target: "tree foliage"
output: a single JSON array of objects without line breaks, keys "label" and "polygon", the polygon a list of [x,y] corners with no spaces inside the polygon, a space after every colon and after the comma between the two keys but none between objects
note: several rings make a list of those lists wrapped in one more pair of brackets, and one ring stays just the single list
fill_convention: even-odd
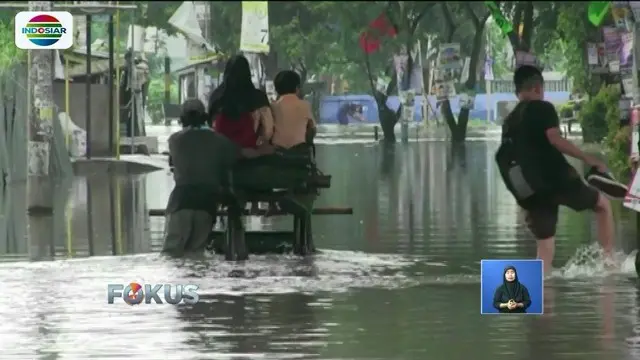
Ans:
[{"label": "tree foliage", "polygon": [[[465,24],[470,24],[474,31],[473,37],[471,41],[471,51],[466,54],[470,59],[469,72],[469,77],[462,86],[462,92],[469,94],[474,97],[476,84],[478,76],[478,69],[483,46],[484,30],[486,23],[490,15],[489,11],[484,7],[482,3],[449,3],[441,2],[442,15],[445,20],[444,37],[444,41],[448,42],[452,42],[460,23],[456,23],[454,19],[454,13],[462,13],[466,15]],[[441,105],[441,112],[451,132],[453,142],[464,142],[468,125],[470,111],[470,107],[461,107],[460,112],[457,117],[453,114],[451,104],[449,99],[445,99]]]},{"label": "tree foliage", "polygon": [[[395,80],[383,93],[378,93],[373,85],[374,78],[384,74],[394,80],[392,57],[403,49],[410,49],[420,39],[424,55],[429,49],[425,46],[429,41],[435,49],[440,43],[455,42],[461,44],[461,56],[471,58],[470,76],[465,84],[461,84],[460,92],[475,92],[481,74],[486,43],[484,29],[490,14],[482,2],[462,2],[372,1],[368,3],[339,1],[269,1],[269,12],[271,53],[263,58],[268,76],[273,77],[277,71],[287,68],[297,69],[305,79],[312,75],[319,77],[325,74],[337,75],[348,81],[350,90],[356,92],[369,92],[373,94],[386,118],[393,118],[388,125],[392,130],[400,112],[389,112],[384,101],[396,92]],[[591,35],[587,20],[585,3],[538,1],[497,1],[503,13],[512,23],[515,31],[507,35],[499,34],[494,27],[489,29],[490,50],[494,57],[494,73],[499,76],[509,72],[512,65],[507,62],[509,50],[503,48],[506,41],[515,50],[531,51],[554,69],[565,67],[577,87],[586,87],[584,45]],[[211,2],[209,36],[223,54],[232,55],[239,49],[242,8],[241,2]],[[139,10],[125,16],[123,22],[130,20],[142,25],[154,26],[175,32],[166,22],[181,3],[161,1],[157,2],[138,2]],[[398,30],[396,38],[383,38],[380,50],[373,54],[366,56],[359,46],[359,37],[371,21],[384,12]],[[464,138],[468,119],[468,108],[456,116],[444,105],[442,111],[450,127],[460,133],[455,136]]]},{"label": "tree foliage", "polygon": [[559,70],[565,72],[568,77],[573,80],[573,89],[578,92],[593,92],[587,64],[587,43],[596,41],[598,29],[588,22],[587,10],[588,4],[584,2],[515,1],[517,2],[501,2],[501,8],[505,16],[512,21],[514,31],[507,36],[514,51],[519,50],[528,51],[536,54],[548,70]]},{"label": "tree foliage", "polygon": [[587,44],[598,36],[598,29],[588,22],[587,11],[587,6],[583,3],[566,2],[558,7],[558,16],[557,27],[554,37],[555,40],[564,44],[566,51],[564,52],[568,63],[572,65],[566,67],[567,76],[573,80],[574,92],[589,93],[594,93],[591,84],[591,80],[587,56]]},{"label": "tree foliage", "polygon": [[26,60],[27,56],[27,51],[17,48],[15,44],[15,37],[14,33],[15,29],[14,23],[14,19],[16,12],[9,10],[4,10],[0,16],[0,74],[2,74],[13,70],[12,65]]}]

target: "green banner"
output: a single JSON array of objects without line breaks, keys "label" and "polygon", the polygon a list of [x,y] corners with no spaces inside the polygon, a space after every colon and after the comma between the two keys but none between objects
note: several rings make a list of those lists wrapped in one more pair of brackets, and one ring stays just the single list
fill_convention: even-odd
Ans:
[{"label": "green banner", "polygon": [[608,13],[611,6],[611,1],[590,1],[588,9],[588,18],[591,23],[595,26],[599,26],[602,22]]},{"label": "green banner", "polygon": [[493,1],[485,1],[485,4],[489,9],[492,17],[501,30],[505,35],[510,33],[513,31],[513,27],[511,23],[503,16],[501,11],[498,5]]}]

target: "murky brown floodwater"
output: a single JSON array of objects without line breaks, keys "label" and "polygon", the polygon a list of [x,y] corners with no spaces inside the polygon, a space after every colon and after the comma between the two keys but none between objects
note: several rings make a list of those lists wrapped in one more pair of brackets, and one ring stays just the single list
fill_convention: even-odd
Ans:
[{"label": "murky brown floodwater", "polygon": [[[422,142],[398,146],[388,157],[377,144],[342,144],[318,147],[320,168],[333,175],[333,188],[323,194],[320,205],[354,206],[354,216],[318,217],[314,220],[315,240],[324,253],[310,260],[286,256],[255,256],[245,264],[225,263],[219,257],[196,260],[170,260],[156,254],[161,244],[162,219],[148,219],[147,209],[163,207],[172,185],[171,177],[165,170],[139,177],[111,178],[103,175],[76,179],[55,189],[54,216],[31,215],[27,239],[24,212],[25,188],[13,187],[2,192],[3,216],[0,220],[0,279],[5,290],[0,309],[0,351],[2,359],[113,359],[136,358],[167,359],[470,359],[603,359],[640,359],[639,291],[628,278],[634,276],[632,257],[619,254],[623,269],[613,274],[603,272],[596,250],[586,245],[594,241],[591,216],[563,212],[558,237],[557,272],[544,289],[547,300],[544,317],[479,316],[479,261],[483,258],[512,258],[534,254],[533,242],[523,227],[519,212],[499,179],[492,160],[496,142],[468,142],[465,162],[450,155],[445,142]],[[106,304],[106,284],[132,282],[150,283],[194,283],[200,285],[201,302],[194,306]],[[630,252],[635,229],[621,218],[620,248]],[[251,219],[250,228],[282,228],[290,224],[286,219]]]}]

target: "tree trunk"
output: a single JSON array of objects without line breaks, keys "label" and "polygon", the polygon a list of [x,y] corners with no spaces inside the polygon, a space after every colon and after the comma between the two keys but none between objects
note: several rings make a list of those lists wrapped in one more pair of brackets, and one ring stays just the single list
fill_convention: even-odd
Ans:
[{"label": "tree trunk", "polygon": [[[474,71],[477,67],[482,51],[485,24],[488,18],[488,14],[479,20],[470,8],[469,15],[471,16],[476,29],[474,37],[472,50],[470,56],[469,77],[467,81],[464,85],[465,90],[473,93],[475,89],[478,73]],[[451,132],[451,139],[453,143],[463,143],[466,139],[467,130],[470,112],[470,108],[461,108],[457,121],[452,111],[449,99],[446,99],[441,106],[441,112]]]},{"label": "tree trunk", "polygon": [[264,73],[265,79],[273,80],[277,74],[279,70],[278,54],[272,46],[272,50],[267,54],[260,54],[260,59],[261,57]]},{"label": "tree trunk", "polygon": [[470,112],[470,108],[462,108],[458,116],[458,120],[456,128],[451,130],[452,138],[452,143],[465,143],[466,137]]},{"label": "tree trunk", "polygon": [[[398,112],[395,112],[389,108],[386,104],[386,95],[383,102],[376,99],[377,104],[380,123],[383,134],[383,141],[386,143],[396,143],[396,137],[394,129],[399,119],[401,107]],[[383,98],[379,97],[381,99]]]},{"label": "tree trunk", "polygon": [[397,80],[393,64],[389,66],[385,72],[386,75],[391,75],[391,80],[384,93],[377,90],[374,80],[370,62],[368,55],[365,54],[365,64],[368,77],[373,96],[376,102],[378,110],[379,120],[383,134],[383,141],[386,143],[396,143],[396,138],[394,128],[398,121],[402,112],[402,103],[396,112],[388,107],[386,103],[389,95],[390,94],[397,89]]}]

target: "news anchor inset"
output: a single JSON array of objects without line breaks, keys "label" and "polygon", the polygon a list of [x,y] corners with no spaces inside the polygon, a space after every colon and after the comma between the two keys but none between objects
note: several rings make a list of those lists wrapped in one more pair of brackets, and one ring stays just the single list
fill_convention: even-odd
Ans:
[{"label": "news anchor inset", "polygon": [[482,314],[492,313],[541,314],[543,310],[542,304],[543,280],[542,261],[538,260],[481,260],[481,278]]}]

